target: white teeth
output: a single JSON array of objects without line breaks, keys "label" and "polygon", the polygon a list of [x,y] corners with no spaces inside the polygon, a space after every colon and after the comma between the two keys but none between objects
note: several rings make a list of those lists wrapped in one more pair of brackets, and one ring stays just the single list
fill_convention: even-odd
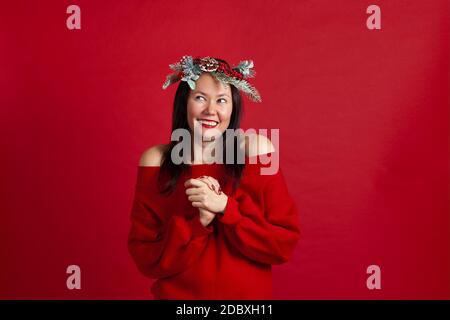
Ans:
[{"label": "white teeth", "polygon": [[200,123],[212,126],[216,126],[218,123],[214,121],[200,120],[198,120]]}]

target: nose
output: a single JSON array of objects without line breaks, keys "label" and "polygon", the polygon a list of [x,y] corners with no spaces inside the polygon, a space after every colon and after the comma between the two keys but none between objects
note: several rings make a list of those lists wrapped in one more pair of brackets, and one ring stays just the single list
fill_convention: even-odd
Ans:
[{"label": "nose", "polygon": [[205,109],[204,108],[204,112],[207,114],[211,114],[212,115],[216,114],[216,106],[214,102],[209,102]]}]

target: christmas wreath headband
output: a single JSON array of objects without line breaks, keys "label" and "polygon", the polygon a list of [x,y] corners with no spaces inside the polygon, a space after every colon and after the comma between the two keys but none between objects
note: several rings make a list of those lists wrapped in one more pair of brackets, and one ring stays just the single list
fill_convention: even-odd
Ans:
[{"label": "christmas wreath headband", "polygon": [[162,87],[164,90],[170,85],[179,81],[186,81],[191,89],[195,90],[195,82],[203,72],[208,72],[221,82],[234,85],[238,89],[243,92],[252,100],[256,102],[261,102],[262,100],[259,93],[246,79],[250,78],[255,76],[254,65],[252,60],[241,61],[238,65],[232,68],[225,62],[217,60],[211,57],[197,58],[192,58],[192,56],[183,56],[181,60],[174,64],[170,64],[169,67],[175,72],[167,76],[167,78]]}]

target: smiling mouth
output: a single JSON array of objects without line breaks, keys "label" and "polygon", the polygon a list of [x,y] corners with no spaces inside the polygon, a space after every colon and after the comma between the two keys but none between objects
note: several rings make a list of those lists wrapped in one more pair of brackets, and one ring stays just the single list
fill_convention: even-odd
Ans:
[{"label": "smiling mouth", "polygon": [[215,128],[219,123],[219,122],[212,120],[201,119],[197,119],[197,121],[203,126],[201,127],[208,128]]}]

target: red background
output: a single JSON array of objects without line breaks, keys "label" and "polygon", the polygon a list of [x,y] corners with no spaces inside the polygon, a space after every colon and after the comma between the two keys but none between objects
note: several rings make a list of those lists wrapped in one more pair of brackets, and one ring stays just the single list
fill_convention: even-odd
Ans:
[{"label": "red background", "polygon": [[[150,281],[139,274],[125,248],[137,165],[140,153],[151,145],[167,142],[170,136],[170,115],[175,86],[163,92],[161,85],[169,72],[168,65],[184,55],[219,56],[234,64],[243,59],[254,59],[257,75],[253,82],[263,95],[262,105],[246,100],[243,128],[279,128],[281,163],[291,193],[299,207],[303,236],[290,263],[274,267],[274,293],[276,299],[430,299],[449,298],[449,1],[376,1],[381,9],[382,30],[367,30],[366,24],[368,1],[90,1],[3,1],[0,8],[0,137],[1,145],[0,168],[0,299],[57,298],[62,299],[149,298]],[[66,267],[72,263],[81,266],[81,290],[66,289]],[[72,3],[81,7],[81,30],[66,29],[66,7]],[[380,265],[382,290],[366,289],[366,268],[372,264]]]}]

